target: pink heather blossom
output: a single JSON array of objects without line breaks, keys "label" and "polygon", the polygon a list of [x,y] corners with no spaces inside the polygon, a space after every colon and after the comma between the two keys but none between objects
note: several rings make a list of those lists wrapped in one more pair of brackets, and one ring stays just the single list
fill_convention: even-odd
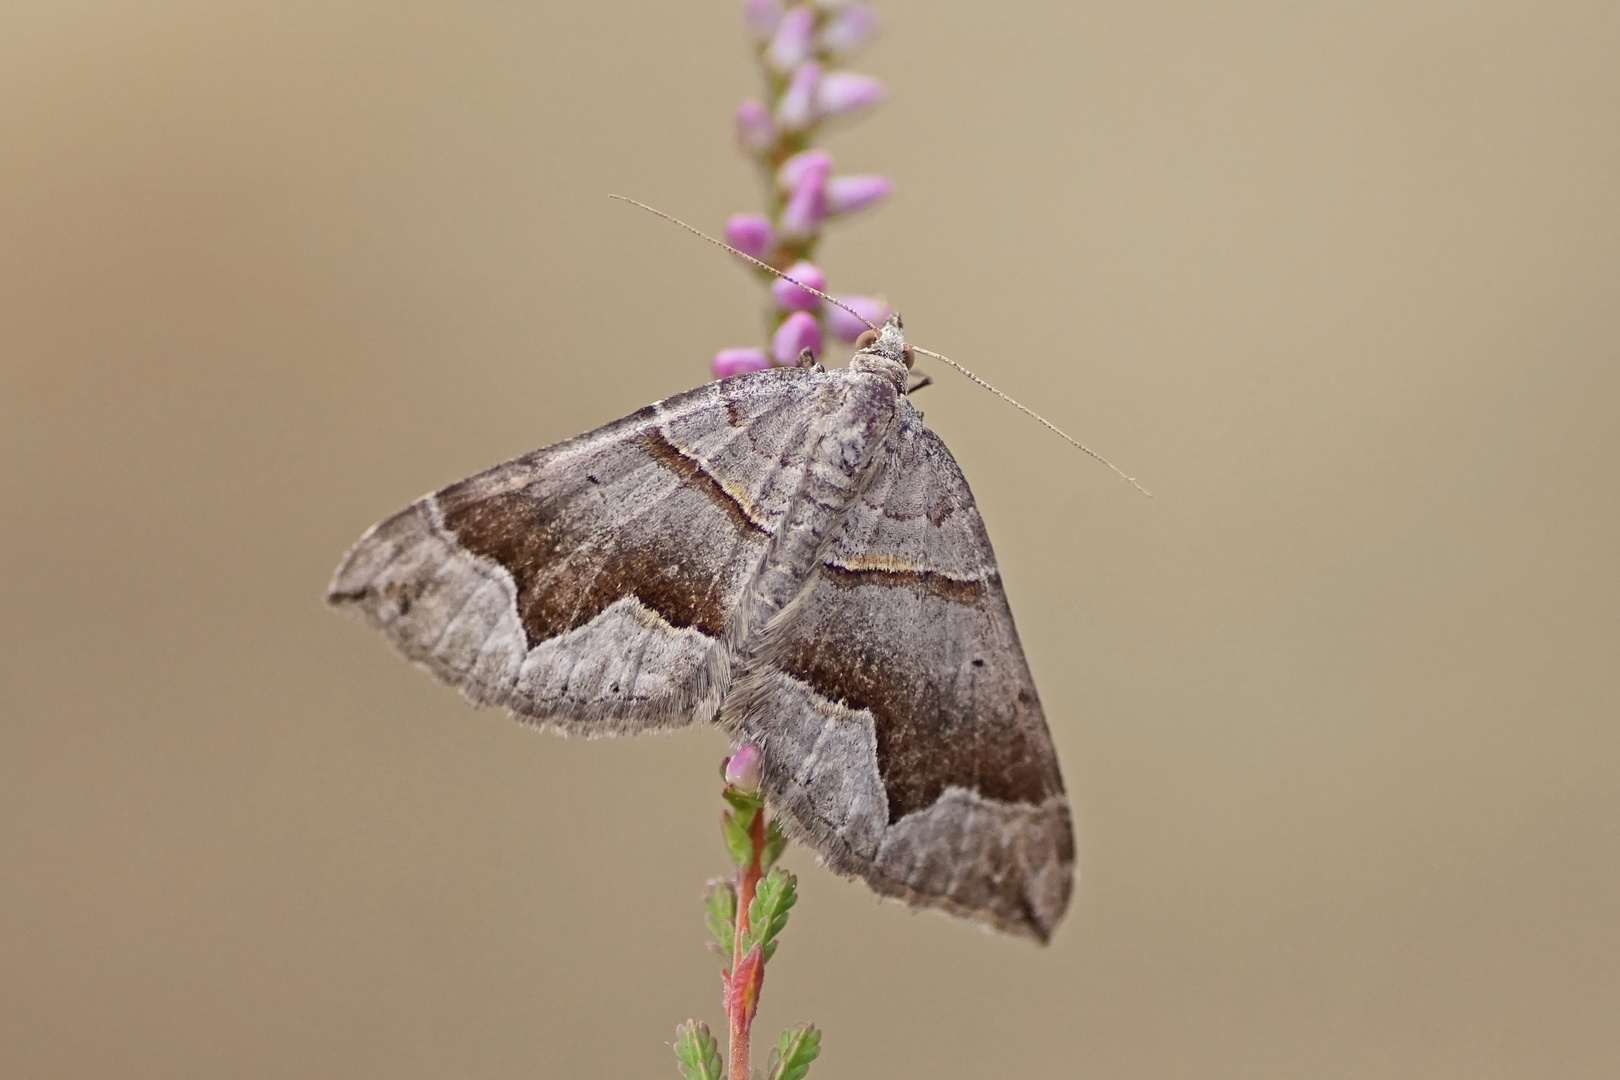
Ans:
[{"label": "pink heather blossom", "polygon": [[879,298],[856,295],[839,295],[837,299],[852,308],[865,318],[866,323],[835,305],[827,305],[824,309],[825,321],[830,332],[839,339],[852,343],[868,328],[867,322],[881,327],[891,312],[889,305]]},{"label": "pink heather blossom", "polygon": [[876,13],[864,4],[850,3],[833,13],[824,24],[818,39],[819,47],[829,52],[846,55],[852,54],[870,42],[878,28],[878,18]]},{"label": "pink heather blossom", "polygon": [[851,72],[833,71],[822,76],[816,85],[814,110],[817,117],[837,116],[859,111],[880,103],[886,97],[886,89],[883,83],[875,77]]},{"label": "pink heather blossom", "polygon": [[782,236],[791,239],[807,239],[817,233],[826,215],[826,194],[827,180],[822,172],[810,172],[791,193],[780,217],[779,226]]},{"label": "pink heather blossom", "polygon": [[758,42],[762,43],[772,37],[783,17],[783,10],[778,0],[742,0],[742,20],[750,35]]},{"label": "pink heather blossom", "polygon": [[817,86],[822,77],[822,67],[813,61],[807,61],[795,67],[789,83],[777,105],[775,120],[780,127],[789,131],[800,131],[808,127],[816,118]]},{"label": "pink heather blossom", "polygon": [[765,53],[766,62],[777,72],[786,73],[805,61],[813,54],[813,36],[815,20],[815,12],[809,4],[802,4],[789,9],[782,18]]},{"label": "pink heather blossom", "polygon": [[727,243],[738,250],[757,258],[763,258],[773,245],[774,237],[772,226],[766,217],[756,214],[734,214],[727,220],[724,235]]},{"label": "pink heather blossom", "polygon": [[779,365],[791,365],[796,363],[801,351],[807,348],[814,354],[819,354],[822,342],[820,328],[814,317],[809,312],[797,311],[787,316],[774,335],[772,343],[772,354]]},{"label": "pink heather blossom", "polygon": [[749,98],[738,105],[735,116],[736,135],[739,145],[748,152],[759,153],[767,149],[775,139],[775,131],[769,112],[763,104]]},{"label": "pink heather blossom", "polygon": [[761,348],[736,347],[720,350],[715,356],[712,363],[713,374],[716,379],[724,378],[747,372],[761,370],[771,366],[769,358]]},{"label": "pink heather blossom", "polygon": [[825,150],[806,150],[794,155],[786,160],[779,168],[776,177],[777,185],[781,190],[791,192],[798,188],[807,176],[813,173],[819,173],[824,179],[832,167],[832,156]]},{"label": "pink heather blossom", "polygon": [[826,281],[824,272],[811,262],[801,260],[790,267],[784,272],[792,281],[781,278],[776,279],[770,287],[779,309],[791,311],[813,311],[821,302],[820,298],[800,287],[793,281],[820,291],[825,291]]},{"label": "pink heather blossom", "polygon": [[760,750],[752,744],[743,744],[725,763],[724,777],[727,783],[751,794],[759,790],[762,777],[762,763]]},{"label": "pink heather blossom", "polygon": [[[888,95],[884,82],[870,75],[839,70],[850,55],[868,44],[879,30],[879,17],[864,0],[739,0],[743,25],[755,45],[770,90],[765,98],[742,101],[735,110],[737,144],[756,162],[768,162],[788,147],[805,147],[821,120],[855,115],[879,105]],[[805,148],[779,165],[774,178],[775,191],[767,193],[773,214],[736,214],[727,219],[723,235],[730,247],[751,258],[765,260],[786,252],[803,252],[814,243],[828,219],[874,205],[892,194],[893,182],[883,175],[832,175],[833,157],[826,150]],[[880,324],[892,314],[882,298],[855,295],[840,297],[852,312],[825,303],[811,290],[825,290],[826,275],[818,266],[802,258],[770,285],[774,304],[783,317],[765,348],[727,348],[713,356],[715,378],[729,377],[779,364],[793,365],[804,350],[820,353],[824,337],[852,342],[872,324]],[[755,791],[759,782],[760,750],[744,744],[727,760],[727,782]]]},{"label": "pink heather blossom", "polygon": [[828,215],[849,213],[869,206],[887,197],[892,191],[892,181],[882,175],[850,175],[831,177],[825,184],[825,211]]}]

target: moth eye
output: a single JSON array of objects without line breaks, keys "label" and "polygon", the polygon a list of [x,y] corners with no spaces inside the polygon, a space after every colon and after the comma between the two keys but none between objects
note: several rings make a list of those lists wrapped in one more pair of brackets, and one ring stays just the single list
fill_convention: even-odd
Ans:
[{"label": "moth eye", "polygon": [[903,357],[904,363],[907,369],[911,369],[914,365],[914,353],[912,347],[908,345],[903,348]]},{"label": "moth eye", "polygon": [[860,334],[855,343],[857,351],[862,351],[879,339],[879,333],[869,329]]}]

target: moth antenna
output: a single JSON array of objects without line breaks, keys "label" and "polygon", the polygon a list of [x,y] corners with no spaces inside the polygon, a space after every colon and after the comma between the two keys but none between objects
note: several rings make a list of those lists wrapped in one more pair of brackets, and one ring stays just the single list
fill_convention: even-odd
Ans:
[{"label": "moth antenna", "polygon": [[1003,400],[1041,424],[1071,445],[1110,469],[1143,494],[1151,498],[1152,494],[1137,481],[1100,454],[1081,443],[1035,412],[993,386],[964,367],[944,355],[913,345],[913,351],[940,360],[977,385]]},{"label": "moth antenna", "polygon": [[640,201],[625,196],[610,194],[610,198],[636,206],[680,227],[708,242],[723,249],[851,314],[875,333],[882,330],[848,305],[825,293],[793,278],[765,262],[747,254],[709,235],[689,224]]},{"label": "moth antenna", "polygon": [[[874,332],[881,332],[880,328],[848,305],[821,291],[795,279],[765,262],[747,254],[685,222],[638,200],[617,194],[609,194],[609,198],[628,203],[682,228],[700,238],[836,306],[852,315]],[[1116,473],[1144,495],[1153,497],[1149,491],[1107,459],[1075,439],[1035,412],[944,355],[913,345],[914,351],[940,360],[982,388],[997,396],[1050,430],[1065,441]]]}]

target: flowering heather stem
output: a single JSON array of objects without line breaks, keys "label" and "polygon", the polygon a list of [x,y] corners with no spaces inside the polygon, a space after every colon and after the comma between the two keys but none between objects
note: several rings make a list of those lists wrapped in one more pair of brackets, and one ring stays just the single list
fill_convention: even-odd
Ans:
[{"label": "flowering heather stem", "polygon": [[[767,819],[761,785],[762,762],[759,748],[745,743],[723,765],[727,786],[722,794],[729,808],[721,817],[722,832],[734,867],[732,879],[712,881],[704,901],[715,950],[724,957],[721,979],[729,1040],[729,1066],[726,1076],[750,1077],[751,1030],[763,983],[765,966],[773,956],[797,898],[795,877],[775,864],[787,844],[779,824]],[[677,1028],[676,1053],[684,1080],[721,1080],[719,1046],[704,1023],[692,1019]],[[819,1053],[820,1033],[810,1024],[799,1024],[783,1034],[765,1069],[766,1080],[799,1080]]]},{"label": "flowering heather stem", "polygon": [[[875,12],[858,0],[743,0],[743,22],[753,41],[766,88],[761,100],[742,101],[735,113],[738,146],[757,165],[766,184],[765,214],[733,215],[726,229],[730,243],[782,272],[792,269],[821,281],[825,276],[811,263],[827,222],[845,217],[884,200],[893,188],[889,178],[878,175],[833,175],[831,154],[812,146],[826,122],[852,120],[882,102],[887,90],[878,78],[841,69],[845,60],[869,42],[878,27]],[[796,289],[775,287],[766,327],[772,345],[762,352],[768,365],[794,365],[804,347],[818,355],[828,334],[852,343],[861,331],[829,305]],[[720,350],[713,364],[714,377],[721,378],[756,369],[756,363],[740,361],[740,348]],[[873,321],[881,324],[890,310],[880,297],[844,296],[858,310],[880,312]],[[763,285],[776,284],[768,270],[756,270]]]}]

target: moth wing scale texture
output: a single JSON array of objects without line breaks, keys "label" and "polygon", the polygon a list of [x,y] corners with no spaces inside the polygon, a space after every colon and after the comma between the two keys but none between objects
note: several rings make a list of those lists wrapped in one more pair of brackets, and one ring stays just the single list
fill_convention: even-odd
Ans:
[{"label": "moth wing scale texture", "polygon": [[503,705],[528,722],[588,736],[681,726],[714,714],[720,689],[704,682],[715,644],[782,515],[798,472],[808,419],[809,372],[784,369],[758,373],[740,386],[712,383],[652,405],[606,426],[504,463],[429,495],[370,529],[344,558],[328,590],[329,603],[356,612],[411,659],[479,704]]},{"label": "moth wing scale texture", "polygon": [[1073,881],[1074,845],[1067,801],[1047,728],[977,507],[953,457],[900,392],[905,372],[893,362],[889,372],[773,369],[706,384],[591,432],[518,458],[429,495],[369,530],[340,565],[327,598],[377,626],[402,653],[479,704],[501,704],[528,721],[571,733],[605,736],[714,720],[764,750],[766,794],[793,832],[838,872],[863,878],[877,891],[1045,942],[1067,907]]},{"label": "moth wing scale texture", "polygon": [[894,426],[871,464],[865,484],[796,604],[797,616],[775,631],[764,650],[740,724],[743,735],[765,747],[767,790],[833,869],[862,877],[878,892],[984,921],[999,929],[1046,941],[1066,910],[1072,888],[1075,852],[1070,814],[1055,753],[984,528],[965,478],[943,443],[902,399]]}]

